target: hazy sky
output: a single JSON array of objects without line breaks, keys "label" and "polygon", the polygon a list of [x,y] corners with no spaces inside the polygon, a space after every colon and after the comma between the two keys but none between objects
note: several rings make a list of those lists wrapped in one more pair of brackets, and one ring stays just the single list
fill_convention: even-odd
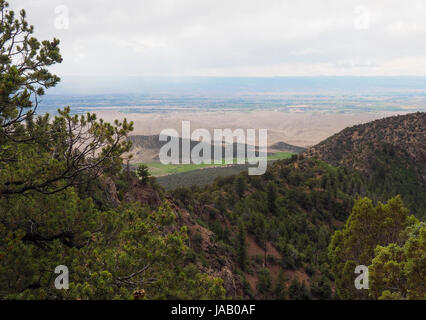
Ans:
[{"label": "hazy sky", "polygon": [[155,75],[170,76],[274,76],[317,75],[426,75],[426,0],[371,0],[367,1],[337,0],[140,0],[10,0],[13,9],[26,8],[30,23],[34,24],[38,38],[58,37],[62,41],[63,64],[54,70],[60,75],[143,76]]}]

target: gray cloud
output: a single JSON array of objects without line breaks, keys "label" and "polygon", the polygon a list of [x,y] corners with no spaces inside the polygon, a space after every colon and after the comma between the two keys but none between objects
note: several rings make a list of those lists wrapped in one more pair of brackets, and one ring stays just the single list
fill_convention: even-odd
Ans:
[{"label": "gray cloud", "polygon": [[[269,0],[129,0],[122,1],[96,0],[13,0],[13,9],[25,8],[31,23],[35,25],[37,35],[41,38],[51,38],[55,36],[61,39],[64,63],[54,70],[63,75],[162,75],[271,76],[310,75],[426,75],[426,3],[422,0],[378,0],[372,1],[342,0],[301,0],[297,1]],[[54,9],[65,4],[69,13],[69,28],[65,30],[55,29],[55,20],[59,17]]]}]

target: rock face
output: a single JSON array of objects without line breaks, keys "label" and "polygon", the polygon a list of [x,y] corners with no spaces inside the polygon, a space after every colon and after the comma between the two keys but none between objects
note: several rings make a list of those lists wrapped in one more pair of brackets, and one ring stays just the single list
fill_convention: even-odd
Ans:
[{"label": "rock face", "polygon": [[232,261],[226,256],[221,254],[221,251],[217,243],[213,240],[214,236],[211,231],[199,225],[196,224],[189,227],[189,234],[193,237],[197,235],[201,236],[200,246],[208,262],[207,266],[200,264],[198,266],[201,271],[214,277],[218,277],[224,280],[223,286],[226,290],[228,295],[234,297],[242,294],[242,287],[239,279],[232,273],[233,265]]},{"label": "rock face", "polygon": [[[200,271],[208,274],[213,277],[217,277],[223,279],[223,285],[227,293],[227,296],[235,297],[243,295],[243,289],[240,277],[232,272],[233,268],[233,262],[222,250],[216,241],[215,242],[213,232],[195,222],[189,213],[185,210],[180,208],[172,202],[173,203],[172,208],[177,214],[178,225],[187,226],[190,239],[190,247],[196,247],[202,251],[207,263],[202,264],[198,263],[197,265]],[[173,201],[170,197],[169,200]]]},{"label": "rock face", "polygon": [[118,207],[120,204],[120,199],[119,201],[116,185],[113,180],[109,177],[101,176],[99,179],[101,187],[105,195],[105,198],[110,206],[114,208]]}]

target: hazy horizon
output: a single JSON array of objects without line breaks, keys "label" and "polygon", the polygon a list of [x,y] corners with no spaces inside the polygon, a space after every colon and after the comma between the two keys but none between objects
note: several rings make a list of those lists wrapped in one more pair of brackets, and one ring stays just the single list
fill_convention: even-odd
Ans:
[{"label": "hazy horizon", "polygon": [[321,90],[325,93],[336,92],[401,92],[416,92],[426,94],[426,76],[288,76],[266,77],[211,77],[207,76],[187,77],[170,77],[116,76],[62,76],[61,81],[55,88],[51,88],[48,92],[49,95],[65,94],[76,95],[117,94],[208,94],[231,94],[270,92],[294,92],[315,93]]}]

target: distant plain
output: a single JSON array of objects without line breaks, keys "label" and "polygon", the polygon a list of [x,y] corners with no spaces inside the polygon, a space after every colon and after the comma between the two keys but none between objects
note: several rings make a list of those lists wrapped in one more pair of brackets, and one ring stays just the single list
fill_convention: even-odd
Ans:
[{"label": "distant plain", "polygon": [[202,77],[175,79],[152,78],[146,79],[129,77],[124,79],[92,78],[74,78],[66,77],[62,83],[43,99],[38,111],[41,115],[46,112],[54,114],[57,109],[69,105],[74,113],[94,112],[107,121],[126,118],[135,122],[134,135],[155,135],[167,128],[172,128],[180,132],[182,120],[191,121],[191,129],[204,128],[211,130],[218,128],[268,129],[268,146],[283,141],[290,144],[306,147],[315,144],[349,126],[367,122],[388,116],[426,110],[426,77],[288,77],[266,78],[226,78]]}]

